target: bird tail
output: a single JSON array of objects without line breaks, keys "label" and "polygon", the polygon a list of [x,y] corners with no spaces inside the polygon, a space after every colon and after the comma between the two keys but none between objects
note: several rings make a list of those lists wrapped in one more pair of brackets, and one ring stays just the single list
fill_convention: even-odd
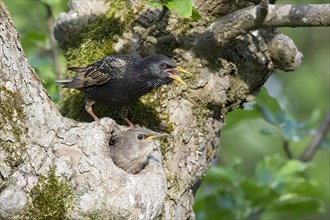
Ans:
[{"label": "bird tail", "polygon": [[72,79],[58,79],[53,82],[58,83],[59,83],[63,84],[68,83],[72,81]]},{"label": "bird tail", "polygon": [[85,81],[84,79],[85,73],[80,73],[75,76],[75,77],[68,79],[61,79],[55,80],[56,83],[60,83],[63,84],[62,88],[69,88],[80,89],[84,87],[85,87]]},{"label": "bird tail", "polygon": [[80,72],[85,72],[86,71],[86,67],[68,67],[67,69],[71,71],[77,72],[82,73]]},{"label": "bird tail", "polygon": [[73,81],[73,78],[70,79],[59,79],[54,81],[55,83],[59,83],[62,84],[62,88],[76,88],[71,85]]},{"label": "bird tail", "polygon": [[80,73],[75,76],[75,77],[67,79],[58,79],[53,82],[58,83],[59,83],[63,84],[62,88],[72,88],[79,89],[83,87],[84,87],[84,76],[86,71],[86,67],[68,67],[67,70],[68,70]]}]

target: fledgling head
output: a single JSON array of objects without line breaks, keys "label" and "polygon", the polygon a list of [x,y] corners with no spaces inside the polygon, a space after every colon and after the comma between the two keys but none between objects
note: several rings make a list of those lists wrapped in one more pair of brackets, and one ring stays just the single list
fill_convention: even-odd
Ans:
[{"label": "fledgling head", "polygon": [[138,66],[142,66],[145,70],[146,68],[148,73],[147,79],[151,81],[150,82],[154,83],[154,87],[169,83],[174,80],[175,80],[186,86],[186,83],[178,76],[173,73],[179,72],[188,73],[190,73],[189,72],[182,68],[177,66],[177,65],[173,60],[168,57],[164,55],[159,54],[155,54],[147,57],[140,60]]},{"label": "fledgling head", "polygon": [[131,129],[127,130],[116,136],[114,142],[110,147],[110,154],[114,163],[119,167],[126,171],[126,172],[135,174],[141,171],[145,166],[148,162],[148,158],[151,153],[156,147],[155,143],[155,139],[161,137],[165,136],[168,134],[163,134],[152,131],[143,127],[136,127]]}]

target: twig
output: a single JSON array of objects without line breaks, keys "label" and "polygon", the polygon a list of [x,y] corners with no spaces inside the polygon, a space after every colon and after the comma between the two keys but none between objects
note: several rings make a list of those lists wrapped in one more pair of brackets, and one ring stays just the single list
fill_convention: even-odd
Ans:
[{"label": "twig", "polygon": [[288,159],[292,159],[293,157],[291,151],[289,147],[289,141],[285,140],[284,140],[283,144],[283,148],[286,155]]},{"label": "twig", "polygon": [[314,136],[311,143],[310,144],[301,156],[300,159],[301,161],[306,162],[312,159],[312,158],[320,146],[321,141],[322,141],[329,129],[330,123],[330,110],[329,110],[326,115],[317,132]]}]

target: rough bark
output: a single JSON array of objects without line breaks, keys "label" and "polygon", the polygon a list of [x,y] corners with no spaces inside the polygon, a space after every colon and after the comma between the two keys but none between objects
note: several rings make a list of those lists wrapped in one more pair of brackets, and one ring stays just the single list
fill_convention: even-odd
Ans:
[{"label": "rough bark", "polygon": [[[63,117],[52,103],[24,54],[17,33],[3,4],[0,2],[0,101],[0,156],[0,217],[6,219],[19,219],[23,217],[40,216],[46,211],[38,208],[38,195],[57,195],[49,190],[50,186],[67,186],[65,193],[75,195],[62,198],[54,207],[66,208],[65,215],[71,219],[99,218],[104,219],[194,219],[192,208],[195,193],[201,180],[217,151],[220,131],[224,124],[224,117],[226,112],[241,106],[245,101],[253,98],[272,72],[277,68],[292,70],[299,66],[302,56],[291,40],[274,29],[248,29],[253,31],[232,39],[224,44],[219,44],[219,38],[205,37],[210,30],[210,25],[223,15],[244,7],[253,5],[248,1],[242,1],[238,4],[223,0],[213,1],[195,1],[194,5],[204,15],[200,21],[183,20],[174,14],[146,6],[143,2],[115,1],[70,1],[70,12],[60,16],[55,27],[55,36],[65,51],[73,51],[87,44],[83,35],[86,27],[111,10],[111,18],[124,28],[111,36],[112,53],[136,53],[145,55],[157,52],[170,55],[181,65],[193,73],[184,79],[191,85],[185,89],[172,85],[162,87],[141,101],[144,111],[151,105],[154,110],[151,115],[143,116],[139,119],[142,125],[152,125],[155,130],[164,130],[171,132],[172,138],[167,142],[162,142],[145,169],[136,175],[128,174],[115,166],[109,156],[108,147],[110,138],[127,128],[108,118],[103,118],[97,122],[79,122]],[[98,37],[91,41],[104,42],[99,27],[89,26]],[[83,62],[97,59],[91,50]],[[75,63],[74,53],[67,53],[69,62]],[[52,177],[51,166],[56,166],[55,177]],[[120,2],[124,7],[115,7]],[[143,124],[146,120],[150,124]]]}]

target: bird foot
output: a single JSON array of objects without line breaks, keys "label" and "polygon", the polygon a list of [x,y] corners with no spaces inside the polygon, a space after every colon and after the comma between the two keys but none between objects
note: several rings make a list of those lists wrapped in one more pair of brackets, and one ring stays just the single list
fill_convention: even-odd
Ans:
[{"label": "bird foot", "polygon": [[91,108],[91,110],[86,112],[92,117],[94,121],[98,121],[99,119],[94,113],[92,110]]},{"label": "bird foot", "polygon": [[126,117],[122,117],[124,121],[125,120],[128,124],[130,129],[131,128],[134,128],[135,127],[133,123]]},{"label": "bird foot", "polygon": [[85,109],[88,114],[92,117],[94,121],[98,121],[99,119],[94,113],[92,107],[94,103],[94,101],[90,100],[87,99],[85,105]]}]

